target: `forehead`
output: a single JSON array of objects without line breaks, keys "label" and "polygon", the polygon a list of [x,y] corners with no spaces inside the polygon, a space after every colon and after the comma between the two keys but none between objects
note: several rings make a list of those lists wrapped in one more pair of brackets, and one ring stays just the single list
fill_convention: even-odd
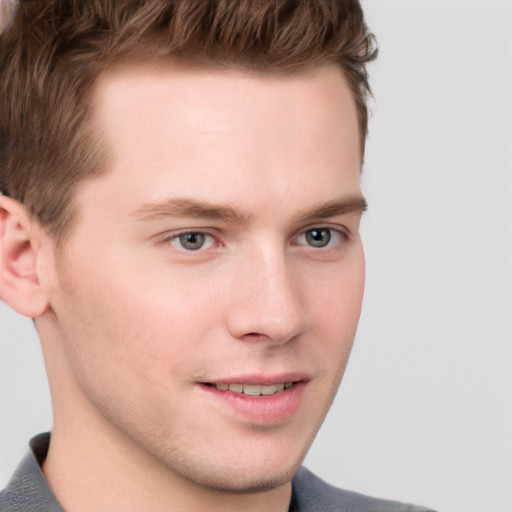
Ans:
[{"label": "forehead", "polygon": [[[270,136],[281,130],[291,130],[298,134],[306,128],[310,129],[316,123],[322,124],[325,130],[317,132],[328,143],[325,131],[332,129],[339,145],[358,145],[357,134],[352,130],[359,124],[354,99],[338,65],[326,65],[313,70],[288,75],[264,74],[254,74],[237,70],[217,70],[160,65],[152,67],[139,65],[120,67],[102,75],[96,85],[95,102],[101,124],[111,134],[117,134],[116,142],[124,142],[128,145],[134,139],[140,140],[143,132],[152,131],[154,136],[159,127],[176,135],[181,133],[186,137],[192,131],[198,138],[210,134],[230,134],[234,129],[255,134],[263,126]],[[136,118],[137,122],[125,123]],[[163,142],[161,138],[154,142]]]},{"label": "forehead", "polygon": [[255,196],[246,192],[256,190],[269,197],[277,198],[293,188],[296,202],[314,188],[319,194],[339,196],[343,191],[330,189],[340,186],[342,181],[351,188],[347,193],[356,195],[359,189],[360,147],[357,112],[351,93],[339,68],[333,64],[305,73],[282,76],[256,75],[235,70],[186,69],[169,66],[133,66],[120,68],[103,75],[96,85],[94,100],[97,122],[111,154],[111,171],[102,184],[124,189],[127,196],[158,202],[171,192],[179,197],[192,195],[201,200],[250,202]]}]

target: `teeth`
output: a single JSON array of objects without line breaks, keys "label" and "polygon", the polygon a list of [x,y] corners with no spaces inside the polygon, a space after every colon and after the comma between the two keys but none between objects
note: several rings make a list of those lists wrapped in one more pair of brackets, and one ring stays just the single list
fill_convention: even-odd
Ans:
[{"label": "teeth", "polygon": [[233,392],[250,396],[258,396],[262,395],[266,396],[273,395],[284,390],[293,387],[292,381],[287,383],[281,383],[270,385],[264,385],[246,384],[234,383],[230,384],[222,383],[215,384],[216,388],[222,391],[226,391],[228,390]]},{"label": "teeth", "polygon": [[229,390],[238,393],[242,393],[243,391],[243,385],[241,384],[229,384]]},{"label": "teeth", "polygon": [[272,395],[276,393],[276,392],[283,391],[285,386],[284,383],[279,384],[266,386],[261,386],[261,394],[264,395]]},{"label": "teeth", "polygon": [[249,385],[245,384],[247,385],[243,385],[243,394],[251,396],[258,396],[262,394],[262,386],[260,385]]}]

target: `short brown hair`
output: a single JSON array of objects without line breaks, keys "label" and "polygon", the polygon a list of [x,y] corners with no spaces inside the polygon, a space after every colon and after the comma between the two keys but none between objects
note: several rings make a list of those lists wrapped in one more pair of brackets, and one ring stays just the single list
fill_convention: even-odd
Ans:
[{"label": "short brown hair", "polygon": [[370,92],[365,64],[376,56],[374,38],[367,30],[359,0],[21,0],[14,26],[0,38],[0,191],[24,204],[52,235],[59,238],[69,226],[72,215],[72,197],[78,183],[106,170],[105,154],[90,122],[93,115],[88,101],[98,76],[114,63],[137,60],[174,58],[186,63],[207,67],[236,68],[266,73],[293,73],[330,62],[339,64],[351,89],[358,112],[363,154],[368,120],[366,101]]}]

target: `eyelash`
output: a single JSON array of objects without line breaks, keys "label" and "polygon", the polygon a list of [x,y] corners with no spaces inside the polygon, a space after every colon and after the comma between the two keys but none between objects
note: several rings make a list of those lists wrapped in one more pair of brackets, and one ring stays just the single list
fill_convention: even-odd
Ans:
[{"label": "eyelash", "polygon": [[211,246],[205,249],[202,245],[196,249],[187,249],[184,247],[177,247],[178,250],[188,253],[192,253],[199,252],[202,250],[207,250],[220,245],[219,243],[215,243],[215,237],[211,234],[204,231],[198,230],[196,231],[192,230],[176,233],[166,238],[164,241],[170,243],[174,246],[174,242],[178,243],[182,237],[196,235],[211,239],[213,242]]},{"label": "eyelash", "polygon": [[[347,230],[334,228],[327,226],[316,226],[301,232],[301,233],[293,239],[297,240],[303,237],[307,240],[305,244],[294,243],[294,245],[308,247],[319,250],[329,251],[330,250],[335,250],[350,240],[350,236]],[[314,236],[315,231],[316,233],[323,232],[328,232],[329,236],[326,244],[322,246],[315,246],[307,242],[308,235]],[[330,245],[333,239],[335,240],[334,247]]]},{"label": "eyelash", "polygon": [[[304,247],[324,251],[334,251],[345,245],[351,239],[350,232],[345,228],[339,227],[323,226],[319,225],[302,230],[299,234],[294,236],[292,246]],[[187,230],[173,233],[165,237],[162,242],[171,244],[179,251],[186,254],[202,253],[202,252],[222,245],[212,234],[200,229],[196,230]],[[206,249],[203,244],[195,249],[186,249],[180,242],[181,237],[195,235],[202,236],[212,241]],[[313,232],[329,232],[329,239],[325,245],[316,247],[307,242],[307,238],[308,234],[313,234]],[[302,237],[306,239],[303,243],[296,242]],[[334,247],[329,245],[334,238],[336,242]]]}]

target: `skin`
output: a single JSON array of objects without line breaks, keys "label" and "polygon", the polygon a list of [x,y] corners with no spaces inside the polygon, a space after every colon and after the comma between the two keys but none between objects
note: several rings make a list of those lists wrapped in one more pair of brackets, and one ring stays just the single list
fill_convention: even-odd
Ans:
[{"label": "skin", "polygon": [[[364,255],[359,233],[361,211],[359,130],[354,102],[340,70],[331,65],[287,77],[256,76],[239,72],[133,67],[118,69],[100,78],[95,91],[96,122],[111,152],[109,172],[81,184],[75,198],[77,214],[70,237],[57,246],[15,200],[1,198],[3,250],[3,298],[20,312],[36,318],[51,387],[54,416],[52,440],[43,472],[66,511],[191,510],[287,511],[293,477],[323,420],[341,381],[356,331],[364,289]],[[263,413],[242,412],[221,399],[203,383],[287,379],[293,375],[302,389],[291,413],[269,418]],[[183,246],[188,241],[198,242],[199,247]],[[183,232],[199,234],[185,239]]]}]

